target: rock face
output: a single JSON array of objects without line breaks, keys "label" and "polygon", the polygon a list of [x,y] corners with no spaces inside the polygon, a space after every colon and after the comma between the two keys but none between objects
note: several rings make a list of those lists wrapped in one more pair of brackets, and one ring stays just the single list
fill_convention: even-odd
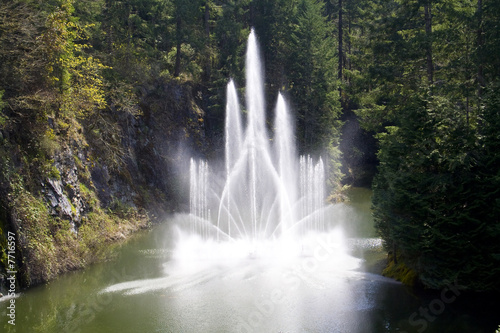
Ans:
[{"label": "rock face", "polygon": [[[48,147],[54,147],[45,151],[46,157],[30,159],[26,157],[26,150],[18,142],[27,141],[29,134],[19,134],[20,128],[2,129],[0,155],[10,155],[1,166],[12,171],[0,179],[0,233],[4,236],[9,229],[19,235],[17,260],[28,284],[32,285],[46,281],[59,273],[82,266],[96,250],[94,246],[104,239],[109,241],[121,239],[139,226],[133,223],[121,226],[119,220],[133,213],[137,218],[160,217],[166,213],[180,209],[187,197],[188,156],[184,151],[201,150],[207,145],[204,127],[204,113],[199,106],[201,102],[201,92],[191,85],[170,81],[158,80],[140,87],[136,112],[127,112],[117,105],[110,105],[109,109],[101,112],[97,120],[72,120],[67,123],[58,118],[48,118],[44,131],[54,134],[50,138]],[[0,276],[6,271],[4,267],[0,267]],[[112,228],[113,234],[106,234]]]},{"label": "rock face", "polygon": [[59,215],[60,217],[67,218],[72,220],[79,217],[77,210],[74,217],[73,214],[72,207],[66,195],[62,190],[62,181],[53,179],[48,179],[49,186],[47,192],[47,197],[50,202],[51,211],[52,215]]},{"label": "rock face", "polygon": [[79,172],[76,164],[73,150],[67,146],[62,151],[55,155],[54,167],[59,171],[60,178],[47,178],[42,190],[49,204],[49,210],[51,214],[70,221],[73,232],[76,232],[81,222],[81,217],[85,210],[85,202],[82,198],[79,187],[80,182],[78,176]]},{"label": "rock face", "polygon": [[202,150],[206,143],[204,131],[204,114],[194,97],[196,89],[189,85],[181,85],[171,82],[159,80],[148,86],[141,87],[142,94],[140,104],[141,113],[138,117],[130,114],[118,114],[118,129],[121,135],[122,164],[118,168],[108,165],[105,158],[96,154],[97,150],[86,142],[72,142],[72,146],[68,145],[54,156],[54,165],[60,175],[60,179],[46,179],[44,188],[46,199],[51,209],[51,214],[69,220],[76,233],[89,204],[84,199],[79,186],[82,171],[76,166],[79,159],[84,165],[79,168],[89,170],[89,184],[94,187],[101,206],[125,205],[134,209],[144,208],[158,216],[168,211],[177,210],[185,199],[185,192],[182,185],[187,175],[183,166],[189,164],[184,150]]}]

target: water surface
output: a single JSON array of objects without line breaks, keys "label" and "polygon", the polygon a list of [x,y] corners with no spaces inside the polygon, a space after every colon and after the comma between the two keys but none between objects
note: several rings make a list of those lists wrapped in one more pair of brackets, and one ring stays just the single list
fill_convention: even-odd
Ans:
[{"label": "water surface", "polygon": [[95,265],[85,270],[67,274],[48,284],[24,291],[16,300],[16,327],[7,324],[6,310],[7,302],[0,302],[0,312],[4,332],[309,332],[494,332],[500,321],[496,314],[495,306],[449,290],[417,295],[399,283],[375,273],[374,264],[385,256],[375,232],[369,210],[370,190],[354,189],[350,192],[351,202],[332,206],[328,211],[329,233],[313,234],[285,245],[267,244],[251,253],[246,253],[245,243],[241,246],[202,242],[193,237],[181,236],[175,226],[186,218],[179,215],[150,230],[139,234],[117,249],[113,260]]}]

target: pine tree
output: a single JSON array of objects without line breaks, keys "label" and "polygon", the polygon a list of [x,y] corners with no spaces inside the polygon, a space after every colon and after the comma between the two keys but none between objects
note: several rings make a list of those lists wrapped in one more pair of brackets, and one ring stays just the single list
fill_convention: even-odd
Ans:
[{"label": "pine tree", "polygon": [[321,149],[326,146],[329,164],[330,176],[330,185],[335,187],[338,182],[340,175],[338,162],[339,158],[338,145],[340,125],[340,107],[338,89],[336,48],[334,43],[333,30],[324,13],[324,2],[313,0],[301,0],[298,5],[296,21],[291,36],[289,62],[287,74],[289,82],[291,99],[296,106],[301,148],[310,152],[314,151],[322,153]]},{"label": "pine tree", "polygon": [[[470,61],[483,50],[472,47],[479,44],[474,40],[474,7],[443,2],[406,2],[408,7],[394,7],[402,18],[406,12],[413,19],[401,22],[393,15],[388,21],[394,32],[389,39],[376,41],[374,46],[392,46],[379,49],[389,55],[384,64],[400,64],[396,77],[375,76],[376,87],[366,93],[365,101],[373,102],[362,113],[366,125],[386,129],[380,133],[379,170],[374,182],[374,214],[377,227],[388,249],[392,252],[394,261],[409,267],[426,287],[439,288],[455,280],[463,289],[480,290],[498,289],[498,265],[498,203],[495,197],[498,188],[496,158],[491,149],[497,149],[498,111],[494,94],[488,94],[484,113],[473,106],[478,103],[473,96],[474,64]],[[380,112],[370,119],[367,111],[378,105]],[[429,17],[439,7],[441,15]],[[446,44],[456,45],[453,53]],[[484,47],[493,47],[494,43],[485,43]],[[377,67],[383,69],[383,60]],[[490,90],[495,91],[494,80]],[[399,58],[391,58],[397,54]]]}]

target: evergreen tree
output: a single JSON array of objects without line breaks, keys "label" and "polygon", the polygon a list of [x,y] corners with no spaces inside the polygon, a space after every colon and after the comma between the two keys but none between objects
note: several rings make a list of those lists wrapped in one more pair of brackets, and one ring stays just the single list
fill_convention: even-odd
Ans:
[{"label": "evergreen tree", "polygon": [[335,56],[336,47],[334,43],[332,27],[324,14],[324,3],[316,0],[303,0],[298,3],[297,16],[291,36],[289,64],[287,72],[289,83],[291,99],[296,106],[298,122],[299,136],[301,143],[301,149],[308,152],[316,151],[322,153],[321,149],[326,147],[330,172],[329,176],[330,186],[337,186],[340,176],[338,161],[339,157],[338,145],[340,124],[339,120],[340,112],[340,107],[338,91],[338,82],[336,78],[336,68],[337,60]]},{"label": "evergreen tree", "polygon": [[[464,3],[405,1],[402,7],[395,3],[393,9],[399,15],[391,15],[379,22],[385,26],[384,31],[374,43],[368,56],[373,58],[383,53],[368,75],[372,85],[361,99],[365,108],[359,112],[364,119],[364,126],[379,130],[380,149],[378,153],[380,164],[374,183],[374,214],[377,227],[388,249],[392,252],[394,264],[407,266],[426,287],[439,288],[455,280],[463,289],[482,290],[498,289],[498,217],[498,203],[494,197],[498,169],[493,170],[488,166],[496,160],[489,147],[494,147],[498,129],[496,100],[489,93],[484,108],[476,108],[483,102],[474,97],[475,72],[486,76],[490,73],[483,64],[474,64],[471,60],[481,55],[485,48],[492,47],[495,43],[477,41],[478,16],[475,7]],[[386,75],[386,69],[393,69],[393,75]],[[495,91],[494,80],[490,90]]]}]

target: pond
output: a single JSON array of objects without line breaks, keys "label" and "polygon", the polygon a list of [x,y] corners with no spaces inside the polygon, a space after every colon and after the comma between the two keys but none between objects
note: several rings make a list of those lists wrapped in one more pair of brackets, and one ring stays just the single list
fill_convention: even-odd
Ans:
[{"label": "pond", "polygon": [[3,332],[277,332],[482,332],[493,333],[500,323],[494,303],[466,295],[450,286],[441,291],[417,294],[396,281],[384,277],[379,274],[386,256],[374,229],[370,211],[370,191],[366,189],[351,189],[349,193],[350,201],[332,206],[327,210],[328,232],[306,235],[298,242],[294,240],[285,246],[270,244],[264,246],[263,253],[243,253],[238,246],[200,241],[194,237],[185,235],[176,227],[188,217],[181,215],[175,216],[145,232],[141,232],[125,243],[115,248],[112,260],[94,265],[84,270],[67,274],[48,284],[23,291],[16,301],[16,326],[7,324],[7,301],[0,302]]}]

